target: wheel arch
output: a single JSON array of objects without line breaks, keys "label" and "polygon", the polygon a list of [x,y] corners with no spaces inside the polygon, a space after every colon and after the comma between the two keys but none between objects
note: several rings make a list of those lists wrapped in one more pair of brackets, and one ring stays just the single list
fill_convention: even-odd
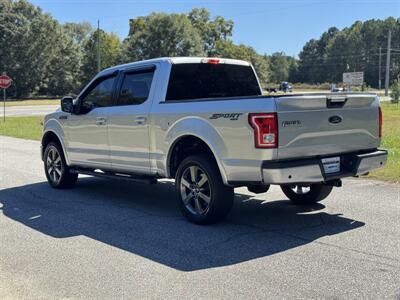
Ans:
[{"label": "wheel arch", "polygon": [[[174,177],[180,162],[185,158],[191,155],[198,153],[204,153],[212,157],[212,158],[216,163],[221,175],[223,181],[226,185],[228,183],[227,176],[224,168],[219,158],[217,150],[213,148],[211,144],[205,139],[194,133],[187,133],[179,136],[173,141],[170,147],[168,152],[166,165],[167,173],[167,177]],[[185,147],[190,146],[187,148]]]},{"label": "wheel arch", "polygon": [[67,153],[65,150],[65,146],[61,137],[55,130],[49,129],[44,132],[41,142],[41,157],[43,161],[44,153],[45,149],[48,143],[52,142],[56,142],[59,143],[63,151],[64,156],[67,163],[67,165],[69,165],[69,161],[68,158]]}]

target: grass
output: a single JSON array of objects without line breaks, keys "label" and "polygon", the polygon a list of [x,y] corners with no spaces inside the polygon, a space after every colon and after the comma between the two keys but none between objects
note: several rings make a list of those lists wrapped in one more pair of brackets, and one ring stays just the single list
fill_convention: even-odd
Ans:
[{"label": "grass", "polygon": [[[387,164],[385,167],[374,171],[369,174],[368,177],[383,180],[395,182],[400,182],[400,105],[388,103],[382,103],[383,119],[383,139],[381,147],[387,149],[389,152],[389,156]],[[31,117],[7,117],[5,124],[1,118],[0,123],[0,135],[10,136],[20,138],[35,140],[40,140],[42,133],[42,127],[41,123],[44,117],[38,116],[33,116]]]},{"label": "grass", "polygon": [[390,181],[395,182],[400,182],[400,105],[396,104],[386,103],[381,103],[382,110],[383,116],[383,140],[381,146],[381,148],[387,149],[389,151],[389,155],[387,164],[384,168],[378,169],[370,173],[369,177]]},{"label": "grass", "polygon": [[[28,99],[26,100],[12,100],[6,101],[6,105],[7,107],[16,106],[23,106],[42,105],[58,105],[60,104],[60,100],[58,99],[41,99],[37,100],[33,99]],[[0,107],[4,106],[3,105],[2,100],[0,103]]]},{"label": "grass", "polygon": [[26,139],[35,140],[40,140],[42,136],[42,127],[41,123],[43,120],[43,116],[31,116],[27,117],[7,117],[5,123],[1,117],[0,124],[0,135]]}]

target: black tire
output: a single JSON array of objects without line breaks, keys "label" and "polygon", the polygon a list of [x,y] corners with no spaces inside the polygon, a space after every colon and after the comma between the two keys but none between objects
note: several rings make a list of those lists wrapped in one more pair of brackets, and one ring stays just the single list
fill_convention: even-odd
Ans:
[{"label": "black tire", "polygon": [[261,185],[251,185],[247,186],[248,191],[257,194],[259,194],[268,192],[270,185],[262,184],[264,185],[259,184]]},{"label": "black tire", "polygon": [[57,142],[51,142],[47,144],[44,153],[44,168],[46,177],[50,186],[56,189],[61,189],[72,188],[76,183],[78,178],[78,174],[71,173],[70,169],[67,165],[62,148]]},{"label": "black tire", "polygon": [[[224,185],[218,168],[215,162],[205,155],[194,155],[188,157],[182,161],[178,168],[176,175],[176,188],[178,204],[183,215],[191,222],[198,224],[212,224],[222,221],[228,214],[233,204],[234,195],[233,188]],[[192,170],[198,170],[193,172],[195,173],[194,180],[192,180]]]},{"label": "black tire", "polygon": [[[284,194],[294,203],[300,205],[304,205],[311,204],[322,201],[324,199],[331,193],[333,186],[326,185],[322,183],[317,184],[312,184],[308,186],[300,185],[282,185],[281,188]],[[301,194],[299,191],[301,187],[303,191]],[[308,190],[303,190],[305,188]],[[296,192],[296,188],[297,190],[299,192]]]}]

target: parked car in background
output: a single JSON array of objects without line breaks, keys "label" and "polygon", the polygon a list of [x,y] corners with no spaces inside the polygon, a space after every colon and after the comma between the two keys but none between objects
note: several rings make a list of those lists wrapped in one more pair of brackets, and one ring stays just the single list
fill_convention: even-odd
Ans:
[{"label": "parked car in background", "polygon": [[292,92],[292,86],[287,82],[281,82],[279,86],[279,90],[284,92],[284,93],[288,92]]},{"label": "parked car in background", "polygon": [[334,93],[338,92],[342,92],[343,90],[343,88],[339,87],[335,84],[331,84],[331,92],[335,92]]}]

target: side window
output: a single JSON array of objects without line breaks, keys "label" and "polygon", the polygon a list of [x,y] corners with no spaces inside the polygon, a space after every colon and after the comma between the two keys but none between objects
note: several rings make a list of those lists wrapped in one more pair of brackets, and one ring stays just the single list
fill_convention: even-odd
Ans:
[{"label": "side window", "polygon": [[138,72],[126,73],[124,76],[119,95],[117,105],[138,105],[144,103],[148,98],[154,74],[154,69],[148,69],[150,70],[136,71]]},{"label": "side window", "polygon": [[97,83],[82,100],[81,105],[81,109],[82,113],[88,112],[95,108],[111,106],[113,103],[112,95],[113,93],[113,88],[115,77],[109,77],[102,80]]}]

